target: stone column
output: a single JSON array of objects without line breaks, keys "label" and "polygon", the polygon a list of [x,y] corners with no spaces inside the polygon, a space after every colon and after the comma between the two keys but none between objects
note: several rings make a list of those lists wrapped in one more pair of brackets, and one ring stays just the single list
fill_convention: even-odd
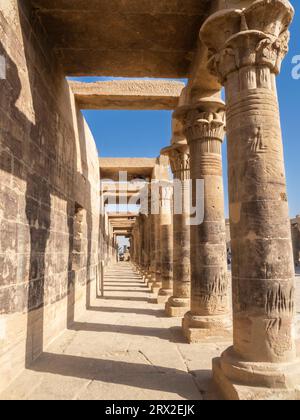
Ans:
[{"label": "stone column", "polygon": [[151,190],[151,194],[152,198],[151,203],[152,233],[151,231],[152,239],[152,262],[151,260],[153,276],[153,281],[151,285],[151,291],[153,296],[150,299],[150,301],[155,300],[157,294],[162,285],[161,278],[161,260],[160,225],[161,222],[160,217],[160,204],[159,189],[160,184],[159,179],[152,180]]},{"label": "stone column", "polygon": [[155,299],[158,292],[162,286],[161,267],[161,246],[162,246],[160,238],[161,236],[161,223],[160,204],[159,207],[158,214],[153,215],[154,219],[154,221],[155,227],[154,225],[155,233],[154,232],[155,240],[155,281],[152,285],[151,289]]},{"label": "stone column", "polygon": [[144,255],[145,257],[144,248],[144,239],[145,241],[144,234],[144,227],[145,219],[143,214],[140,214],[140,254],[140,273],[143,278],[144,278]]},{"label": "stone column", "polygon": [[150,258],[149,260],[149,245],[148,247],[149,239],[149,221],[149,217],[145,214],[142,216],[144,221],[143,226],[143,279],[146,281],[148,277],[148,272]]},{"label": "stone column", "polygon": [[135,263],[135,248],[134,250],[135,242],[135,234],[134,230],[135,230],[133,227],[132,234],[130,244],[130,246],[131,260],[133,266]]},{"label": "stone column", "polygon": [[202,39],[209,49],[209,67],[212,73],[218,76],[226,88],[230,211],[230,221],[232,245],[232,260],[234,345],[223,354],[221,358],[214,361],[214,377],[227,398],[299,398],[295,390],[296,384],[300,384],[300,366],[296,358],[295,331],[295,285],[292,249],[279,111],[275,80],[288,47],[289,34],[287,30],[293,15],[292,5],[286,0],[261,0],[242,10],[228,10],[211,16],[200,31]]},{"label": "stone column", "polygon": [[172,317],[183,317],[186,312],[190,309],[191,281],[190,264],[190,226],[189,222],[190,214],[190,158],[189,149],[185,138],[181,142],[175,143],[164,151],[169,156],[174,179],[174,198],[176,198],[176,193],[180,195],[180,208],[177,214],[176,209],[178,203],[174,202],[173,227],[173,294],[166,304],[166,315]]},{"label": "stone column", "polygon": [[140,274],[142,274],[143,258],[143,219],[141,213],[138,218],[139,223],[138,224],[138,262],[139,270]]},{"label": "stone column", "polygon": [[[146,211],[147,216],[146,217],[145,235],[146,245],[146,263],[145,280],[146,284],[148,284],[152,277],[151,276],[151,249],[152,244],[151,237],[151,193],[149,190],[147,193],[147,199],[148,205]],[[149,186],[147,186],[147,189],[149,189]]]},{"label": "stone column", "polygon": [[229,311],[229,285],[227,269],[226,240],[222,170],[222,157],[221,153],[225,124],[225,108],[223,102],[217,98],[213,100],[200,100],[188,108],[183,114],[184,130],[189,144],[192,186],[192,199],[194,208],[199,200],[196,182],[203,182],[204,191],[203,210],[203,220],[191,219],[191,311],[186,314],[183,321],[183,332],[189,342],[197,342],[207,336],[212,336],[228,334],[230,330]]},{"label": "stone column", "polygon": [[156,279],[156,268],[155,257],[156,253],[155,248],[156,247],[155,240],[155,216],[151,214],[150,217],[150,266],[149,270],[150,272],[148,278],[148,287],[151,288],[154,283]]},{"label": "stone column", "polygon": [[160,255],[161,261],[161,287],[158,293],[157,303],[166,303],[173,294],[173,234],[172,211],[173,188],[170,182],[165,182],[161,184],[160,195],[161,199],[160,218],[160,237],[161,251]]},{"label": "stone column", "polygon": [[117,237],[115,233],[114,232],[113,239],[113,246],[114,256],[113,254],[115,261],[116,262],[120,262],[118,261],[118,257],[117,246],[118,246],[117,241]]},{"label": "stone column", "polygon": [[134,262],[136,273],[138,270],[138,263],[139,247],[139,242],[138,244],[139,237],[138,239],[139,231],[139,221],[138,216],[135,223],[134,232]]},{"label": "stone column", "polygon": [[158,223],[159,212],[158,207],[158,200],[156,192],[156,188],[157,182],[154,180],[152,180],[151,185],[151,196],[149,206],[150,216],[149,214],[150,220],[149,219],[150,229],[150,274],[148,282],[149,289],[153,287],[151,286],[158,280],[159,282],[159,277],[157,277],[157,249],[158,245],[157,234],[157,229],[156,227]]}]

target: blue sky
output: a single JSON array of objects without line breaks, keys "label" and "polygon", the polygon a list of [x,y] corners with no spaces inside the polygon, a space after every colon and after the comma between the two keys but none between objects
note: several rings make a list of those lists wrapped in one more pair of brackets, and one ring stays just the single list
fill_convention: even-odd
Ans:
[{"label": "blue sky", "polygon": [[279,100],[280,106],[283,135],[287,179],[290,211],[290,215],[293,216],[300,213],[300,79],[294,80],[292,76],[292,71],[295,66],[292,62],[294,56],[300,56],[300,45],[299,41],[300,29],[300,7],[299,0],[290,1],[296,9],[296,14],[291,29],[290,51],[283,64],[281,73],[277,79]]},{"label": "blue sky", "polygon": [[[162,148],[169,144],[171,137],[171,112],[157,111],[85,111],[84,115],[95,137],[100,156],[105,157],[152,157],[157,156]],[[292,78],[292,71],[295,66],[292,62],[294,56],[300,55],[300,6],[291,27],[290,51],[283,64],[281,75],[277,78],[278,86],[278,92],[280,104],[284,146],[290,210],[291,217],[300,214],[300,88],[300,68],[298,81]],[[223,151],[224,161],[224,181],[226,204],[226,216],[228,216],[228,211],[226,149],[226,144],[224,143]],[[89,79],[85,78],[81,80],[94,82],[95,78]],[[296,5],[300,0],[293,0],[292,4]],[[97,80],[107,80],[107,78],[100,78]]]}]

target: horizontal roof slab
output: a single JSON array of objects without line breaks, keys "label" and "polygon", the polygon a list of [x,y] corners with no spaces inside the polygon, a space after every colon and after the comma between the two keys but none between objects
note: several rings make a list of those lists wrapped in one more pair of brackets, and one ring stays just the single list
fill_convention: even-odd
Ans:
[{"label": "horizontal roof slab", "polygon": [[53,46],[59,55],[66,74],[76,76],[113,76],[182,78],[187,76],[196,49],[199,30],[206,17],[209,13],[212,0],[74,0],[31,0],[35,13],[42,24]]},{"label": "horizontal roof slab", "polygon": [[117,212],[116,213],[112,212],[107,212],[108,218],[111,219],[115,218],[120,219],[118,218],[123,219],[134,218],[138,216],[140,214],[136,212]]},{"label": "horizontal roof slab", "polygon": [[91,83],[73,82],[69,82],[78,104],[81,109],[114,110],[174,110],[178,105],[180,95],[185,86],[184,83],[172,81],[151,80],[120,80],[112,81]]},{"label": "horizontal roof slab", "polygon": [[118,182],[119,176],[119,172],[127,172],[129,180],[133,178],[146,177],[151,177],[155,166],[157,162],[157,159],[147,158],[100,158],[99,160],[101,179],[105,178],[113,180]]}]

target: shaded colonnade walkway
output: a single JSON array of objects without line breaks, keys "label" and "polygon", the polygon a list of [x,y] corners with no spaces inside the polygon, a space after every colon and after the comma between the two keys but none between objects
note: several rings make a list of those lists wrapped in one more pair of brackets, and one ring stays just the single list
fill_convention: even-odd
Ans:
[{"label": "shaded colonnade walkway", "polygon": [[200,345],[187,345],[181,336],[180,319],[169,319],[164,316],[163,306],[149,303],[149,290],[139,275],[134,272],[131,263],[120,263],[108,268],[105,277],[105,297],[92,300],[90,308],[66,331],[54,342],[30,369],[23,372],[0,397],[2,399],[112,399],[117,400],[128,399],[132,400],[151,399],[159,400],[170,399],[204,399],[217,398],[211,383],[211,360],[231,343],[225,342],[219,343],[208,341]]}]

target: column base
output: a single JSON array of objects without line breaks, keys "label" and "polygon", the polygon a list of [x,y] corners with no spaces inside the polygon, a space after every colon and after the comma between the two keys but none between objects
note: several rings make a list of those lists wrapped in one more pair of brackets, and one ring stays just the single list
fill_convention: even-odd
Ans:
[{"label": "column base", "polygon": [[147,286],[151,289],[153,284],[155,283],[155,276],[152,274],[150,274],[147,282]]},{"label": "column base", "polygon": [[300,362],[299,360],[294,363],[285,363],[281,364],[273,363],[260,363],[240,362],[231,355],[233,349],[231,348],[223,354],[221,358],[217,358],[213,360],[213,378],[215,383],[223,397],[228,400],[300,400]]},{"label": "column base", "polygon": [[149,303],[153,303],[155,304],[159,303],[157,301],[157,296],[159,291],[161,287],[162,286],[157,283],[154,283],[151,288],[151,297],[149,299]]},{"label": "column base", "polygon": [[198,343],[208,338],[214,337],[223,338],[232,338],[232,325],[230,321],[228,316],[223,315],[219,316],[198,316],[194,315],[190,312],[185,314],[182,323],[182,327],[184,336],[190,344]]},{"label": "column base", "polygon": [[169,289],[160,288],[159,293],[158,291],[157,302],[159,304],[166,304],[171,296],[172,296],[173,290]]},{"label": "column base", "polygon": [[162,286],[162,283],[160,282],[155,282],[152,286],[151,291],[155,296],[157,295]]},{"label": "column base", "polygon": [[165,309],[166,316],[171,317],[178,318],[182,318],[186,314],[190,307],[190,303],[189,299],[183,299],[172,297],[171,297],[166,304]]}]

